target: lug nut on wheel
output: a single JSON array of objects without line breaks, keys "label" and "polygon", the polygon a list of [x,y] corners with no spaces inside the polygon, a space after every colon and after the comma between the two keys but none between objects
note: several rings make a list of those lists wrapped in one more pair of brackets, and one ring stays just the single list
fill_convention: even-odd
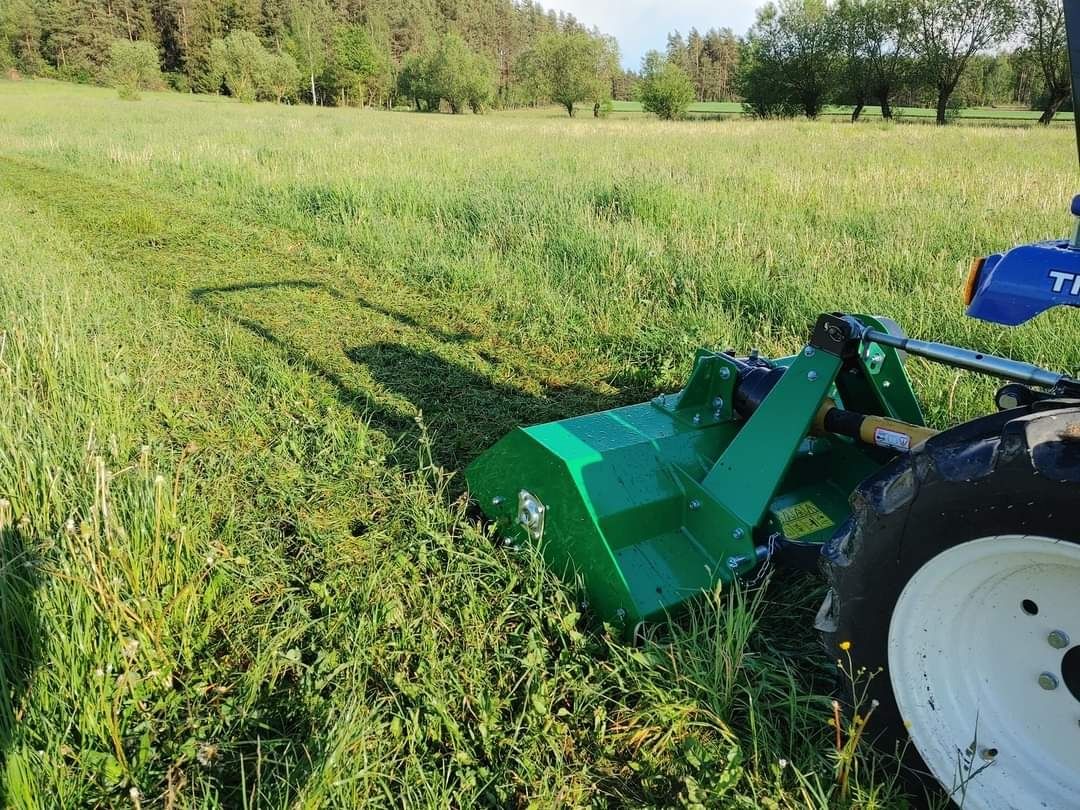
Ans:
[{"label": "lug nut on wheel", "polygon": [[1064,649],[1069,646],[1070,642],[1068,634],[1061,630],[1053,630],[1047,637],[1048,644],[1055,649]]},{"label": "lug nut on wheel", "polygon": [[1054,674],[1047,672],[1042,672],[1038,678],[1038,684],[1045,690],[1050,691],[1055,690],[1058,686],[1058,679]]}]

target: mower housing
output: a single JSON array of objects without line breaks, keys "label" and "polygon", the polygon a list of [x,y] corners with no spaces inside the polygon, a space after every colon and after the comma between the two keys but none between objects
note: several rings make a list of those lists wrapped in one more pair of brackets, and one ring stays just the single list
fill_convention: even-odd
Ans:
[{"label": "mower housing", "polygon": [[[601,619],[622,625],[629,631],[642,622],[665,621],[706,590],[754,568],[763,557],[778,551],[808,551],[811,558],[849,514],[848,498],[859,482],[893,458],[898,448],[811,429],[820,411],[846,408],[921,425],[922,417],[896,350],[870,343],[853,352],[850,336],[835,335],[846,323],[835,316],[822,316],[811,342],[799,354],[779,360],[743,359],[705,349],[698,351],[687,387],[645,403],[514,430],[476,460],[465,472],[471,494],[508,542],[539,544],[548,565],[567,579],[581,581],[588,606]],[[884,328],[879,320],[858,316],[868,328]]]}]

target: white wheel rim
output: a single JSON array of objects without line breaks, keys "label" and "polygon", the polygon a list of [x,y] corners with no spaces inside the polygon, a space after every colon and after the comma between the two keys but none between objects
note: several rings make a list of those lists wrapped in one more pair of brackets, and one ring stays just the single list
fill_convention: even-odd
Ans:
[{"label": "white wheel rim", "polygon": [[[1005,535],[969,541],[940,553],[916,572],[900,594],[890,624],[888,644],[889,677],[897,703],[916,748],[935,776],[967,810],[986,808],[1075,807],[1080,799],[1080,653],[1080,545],[1044,537]],[[1042,678],[1042,673],[1049,673],[1058,684]]]}]

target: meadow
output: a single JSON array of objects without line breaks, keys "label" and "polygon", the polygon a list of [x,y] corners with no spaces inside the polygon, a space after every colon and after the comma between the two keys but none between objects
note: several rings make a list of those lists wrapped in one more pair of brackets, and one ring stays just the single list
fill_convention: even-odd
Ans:
[{"label": "meadow", "polygon": [[[765,587],[711,593],[667,641],[632,648],[582,614],[576,590],[552,579],[533,552],[505,550],[469,507],[459,471],[511,427],[636,401],[679,387],[700,344],[786,354],[800,347],[818,311],[884,312],[917,336],[947,340],[1063,369],[1080,367],[1080,324],[1062,312],[1009,332],[963,318],[958,287],[971,256],[1066,232],[1076,155],[1070,128],[903,126],[889,123],[601,120],[549,111],[461,116],[240,104],[219,98],[150,93],[134,104],[105,89],[26,80],[0,83],[0,672],[0,802],[11,807],[667,806],[772,808],[908,806],[895,760],[862,747],[837,755],[830,719],[835,665],[821,652],[811,624],[822,592],[816,577],[779,572]],[[911,360],[909,366],[929,420],[942,427],[989,409],[994,383]]]},{"label": "meadow", "polygon": [[[1037,123],[1041,111],[1003,107],[973,107],[955,109],[954,114],[955,120],[964,122],[987,121],[999,123]],[[745,117],[746,113],[741,102],[695,102],[689,105],[686,112],[689,117]],[[934,123],[935,110],[924,107],[895,106],[893,111],[896,121]],[[640,101],[614,101],[610,111],[619,114],[644,113]],[[843,105],[826,105],[821,112],[822,117],[850,117],[853,107]],[[868,104],[861,113],[865,119],[881,119],[881,107]],[[1072,124],[1074,115],[1070,112],[1058,112],[1051,125]]]}]

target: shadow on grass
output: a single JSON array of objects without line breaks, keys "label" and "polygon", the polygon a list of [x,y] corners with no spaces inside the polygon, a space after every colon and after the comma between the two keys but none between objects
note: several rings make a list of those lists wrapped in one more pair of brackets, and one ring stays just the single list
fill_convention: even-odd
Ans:
[{"label": "shadow on grass", "polygon": [[[520,356],[497,357],[480,347],[482,336],[432,323],[384,305],[348,295],[321,282],[297,279],[196,289],[190,298],[267,343],[292,365],[329,384],[336,400],[395,442],[387,462],[412,471],[425,464],[424,447],[435,464],[457,471],[517,425],[546,421],[619,405],[631,392],[603,393],[582,385],[532,385],[535,394],[500,379],[523,375]],[[217,785],[231,805],[282,806],[296,797],[296,785],[305,783],[325,751],[299,747],[297,741],[316,739],[313,717],[297,699],[295,684],[282,683],[259,699],[256,718],[225,735],[234,742],[223,752]],[[268,324],[269,316],[245,307],[238,294],[283,291],[309,296],[313,292],[353,307],[366,321],[350,341],[348,323],[324,323],[307,311],[308,330],[299,325],[291,336]],[[282,523],[286,565],[303,567],[303,555],[294,540],[295,526]],[[296,588],[322,577],[318,572],[297,570]],[[442,356],[443,352],[477,362],[476,370]],[[464,476],[454,476],[452,496],[464,489]],[[312,648],[306,641],[296,643],[307,658]],[[385,318],[385,326],[369,316]],[[429,432],[426,443],[420,424]]]},{"label": "shadow on grass", "polygon": [[[395,343],[381,342],[347,349],[346,355],[352,362],[365,368],[374,381],[406,399],[423,414],[423,422],[431,430],[434,460],[450,469],[459,469],[508,432],[518,426],[557,420],[578,413],[615,407],[613,399],[579,386],[547,387],[542,396],[533,395],[511,385],[498,383],[459,364],[450,362],[435,353]],[[416,431],[416,426],[394,421],[392,414],[376,413],[373,420],[385,428]]]},{"label": "shadow on grass", "polygon": [[15,741],[16,729],[22,718],[27,690],[41,654],[41,632],[33,597],[39,580],[35,558],[24,542],[19,529],[5,522],[4,507],[0,505],[0,687],[3,691],[0,695],[0,806],[7,806],[8,784],[8,759]]},{"label": "shadow on grass", "polygon": [[[628,390],[604,393],[583,385],[540,385],[534,394],[441,356],[439,349],[456,350],[465,345],[497,373],[512,377],[523,373],[510,358],[500,358],[473,345],[481,336],[442,327],[356,296],[347,296],[328,284],[301,279],[200,288],[191,293],[192,300],[215,311],[279,349],[290,362],[331,384],[338,400],[396,442],[390,461],[403,468],[415,469],[420,462],[421,432],[416,416],[387,401],[384,391],[412,405],[428,432],[432,460],[448,470],[460,470],[502,436],[517,426],[549,421],[627,404],[640,398]],[[320,357],[294,340],[279,335],[262,323],[219,299],[222,295],[279,288],[316,291],[388,318],[394,327],[379,334],[380,340],[345,348],[345,357],[356,367],[357,375],[333,368],[331,354]],[[384,339],[403,331],[437,350]],[[364,386],[365,372],[374,386]]]},{"label": "shadow on grass", "polygon": [[285,682],[276,685],[273,690],[259,698],[247,719],[229,730],[228,737],[231,741],[223,747],[216,786],[224,807],[290,807],[297,797],[298,786],[305,785],[321,758],[311,743],[318,731],[315,718],[303,702],[298,700],[295,683]]}]

